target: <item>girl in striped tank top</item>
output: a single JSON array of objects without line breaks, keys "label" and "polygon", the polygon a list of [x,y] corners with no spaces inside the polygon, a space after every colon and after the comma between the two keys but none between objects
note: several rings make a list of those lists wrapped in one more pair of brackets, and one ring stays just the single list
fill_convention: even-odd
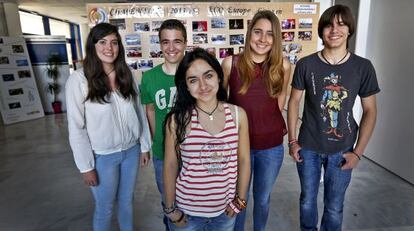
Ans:
[{"label": "girl in striped tank top", "polygon": [[223,73],[219,62],[203,49],[195,49],[184,57],[177,70],[175,78],[177,92],[175,105],[167,116],[165,130],[164,188],[165,192],[165,205],[164,212],[170,221],[169,226],[171,230],[212,230],[216,231],[233,230],[235,222],[235,215],[246,207],[245,199],[249,182],[250,168],[248,125],[246,113],[242,108],[226,103],[227,94],[222,85],[223,79]]}]

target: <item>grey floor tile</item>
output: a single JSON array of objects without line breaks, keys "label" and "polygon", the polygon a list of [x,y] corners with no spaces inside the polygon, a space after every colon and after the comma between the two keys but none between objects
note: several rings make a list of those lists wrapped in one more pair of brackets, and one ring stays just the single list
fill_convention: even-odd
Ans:
[{"label": "grey floor tile", "polygon": [[[0,125],[0,230],[10,231],[37,231],[62,230],[79,231],[92,229],[93,198],[88,188],[83,185],[81,178],[75,166],[68,142],[66,119],[65,114],[47,116],[43,118],[7,126]],[[347,193],[344,212],[344,230],[355,231],[414,231],[414,186],[402,180],[369,160],[364,158],[354,172],[350,187]],[[271,208],[268,220],[267,230],[282,231],[299,230],[299,201],[300,187],[295,165],[289,156],[285,155],[284,163],[271,196]],[[143,231],[163,230],[161,207],[159,194],[156,188],[152,165],[139,171],[139,177],[135,193],[135,202],[136,230]],[[252,201],[249,201],[248,216],[246,230],[252,230]],[[322,212],[322,195],[319,195],[319,212]],[[319,190],[324,190],[322,185]]]}]

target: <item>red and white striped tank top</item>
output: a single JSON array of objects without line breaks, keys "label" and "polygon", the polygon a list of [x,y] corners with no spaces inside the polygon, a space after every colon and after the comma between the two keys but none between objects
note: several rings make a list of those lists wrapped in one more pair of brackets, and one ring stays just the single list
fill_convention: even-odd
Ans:
[{"label": "red and white striped tank top", "polygon": [[176,183],[176,203],[179,208],[187,214],[192,216],[209,217],[215,217],[223,213],[227,205],[235,196],[238,171],[237,162],[238,140],[238,115],[236,106],[236,120],[232,117],[229,105],[224,103],[225,115],[225,125],[223,130],[217,134],[213,135],[204,130],[198,120],[197,111],[193,109],[191,120],[191,128],[183,143],[180,145],[182,162],[182,168]]}]

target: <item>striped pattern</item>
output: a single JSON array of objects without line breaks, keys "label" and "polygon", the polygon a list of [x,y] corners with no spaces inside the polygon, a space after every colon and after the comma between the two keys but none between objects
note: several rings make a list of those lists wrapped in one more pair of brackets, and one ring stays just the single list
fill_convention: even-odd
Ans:
[{"label": "striped pattern", "polygon": [[184,142],[180,145],[182,161],[182,168],[176,183],[176,203],[179,208],[187,214],[192,216],[209,217],[215,217],[223,213],[227,205],[235,196],[237,179],[237,159],[238,139],[237,122],[233,118],[228,104],[224,104],[226,121],[224,128],[220,133],[213,135],[204,130],[198,120],[196,109],[192,111],[191,129]]}]

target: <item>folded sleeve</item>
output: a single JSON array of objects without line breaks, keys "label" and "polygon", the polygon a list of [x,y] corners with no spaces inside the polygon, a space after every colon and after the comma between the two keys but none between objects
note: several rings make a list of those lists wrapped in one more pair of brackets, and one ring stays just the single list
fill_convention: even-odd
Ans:
[{"label": "folded sleeve", "polygon": [[376,94],[381,91],[380,90],[379,85],[377,79],[376,72],[373,65],[372,64],[368,59],[367,62],[366,67],[363,71],[361,75],[362,76],[361,85],[361,86],[358,93],[361,98],[363,98]]},{"label": "folded sleeve", "polygon": [[305,88],[305,70],[303,60],[299,60],[296,65],[292,79],[291,86],[296,89],[300,90],[304,90]]}]

